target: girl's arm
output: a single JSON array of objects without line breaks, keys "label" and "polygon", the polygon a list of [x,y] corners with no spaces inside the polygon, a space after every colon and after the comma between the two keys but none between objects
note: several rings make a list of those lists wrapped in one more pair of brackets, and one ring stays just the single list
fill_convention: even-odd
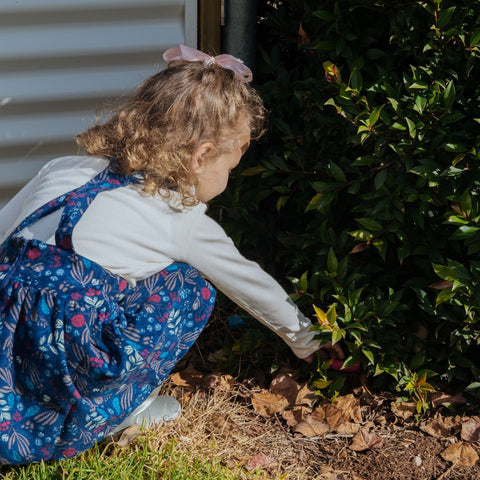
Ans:
[{"label": "girl's arm", "polygon": [[320,348],[320,343],[314,339],[314,332],[310,331],[312,324],[299,310],[287,293],[276,280],[263,270],[257,263],[247,260],[237,249],[221,227],[214,220],[203,214],[198,216],[197,222],[191,223],[190,240],[184,260],[196,268],[220,290],[242,308],[281,337],[299,358],[307,358]]},{"label": "girl's arm", "polygon": [[24,218],[20,218],[24,208],[25,203],[38,184],[38,180],[39,176],[37,175],[20,190],[0,211],[0,242],[4,241],[8,235]]}]

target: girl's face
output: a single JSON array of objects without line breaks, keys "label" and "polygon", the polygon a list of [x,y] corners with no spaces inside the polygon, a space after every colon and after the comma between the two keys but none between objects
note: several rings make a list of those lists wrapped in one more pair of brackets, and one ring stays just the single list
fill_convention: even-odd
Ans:
[{"label": "girl's face", "polygon": [[239,121],[239,128],[232,134],[234,146],[233,150],[220,154],[215,157],[209,155],[215,148],[212,144],[206,143],[201,145],[194,155],[193,164],[193,169],[196,175],[197,181],[195,192],[198,199],[202,202],[207,202],[223,192],[226,188],[228,181],[230,172],[239,164],[241,158],[248,148],[250,141],[250,129],[246,120]]}]

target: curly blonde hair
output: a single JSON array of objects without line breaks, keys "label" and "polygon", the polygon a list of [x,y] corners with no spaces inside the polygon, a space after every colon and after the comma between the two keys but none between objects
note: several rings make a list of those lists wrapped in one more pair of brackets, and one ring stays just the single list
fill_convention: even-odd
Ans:
[{"label": "curly blonde hair", "polygon": [[89,154],[112,158],[112,167],[117,173],[126,174],[140,173],[144,176],[143,189],[148,194],[158,193],[163,196],[169,196],[169,189],[174,189],[181,195],[183,206],[194,205],[199,201],[194,197],[195,177],[189,168],[193,152],[201,143],[210,142],[215,145],[217,154],[233,150],[233,143],[228,138],[238,127],[239,119],[243,116],[248,122],[252,139],[257,139],[264,133],[265,111],[262,100],[253,88],[235,77],[233,72],[217,65],[206,65],[200,62],[176,62],[169,63],[167,68],[146,79],[133,94],[105,123],[93,126],[76,137],[78,145]]}]

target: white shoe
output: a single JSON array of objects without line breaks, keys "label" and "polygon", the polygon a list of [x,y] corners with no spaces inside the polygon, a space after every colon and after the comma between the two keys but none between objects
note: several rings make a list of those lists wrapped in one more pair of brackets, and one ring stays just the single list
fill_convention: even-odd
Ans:
[{"label": "white shoe", "polygon": [[168,396],[159,396],[158,393],[161,388],[157,388],[151,393],[148,398],[124,420],[112,433],[116,433],[132,425],[136,424],[147,427],[171,421],[178,417],[181,410],[181,407],[178,401],[172,397]]}]

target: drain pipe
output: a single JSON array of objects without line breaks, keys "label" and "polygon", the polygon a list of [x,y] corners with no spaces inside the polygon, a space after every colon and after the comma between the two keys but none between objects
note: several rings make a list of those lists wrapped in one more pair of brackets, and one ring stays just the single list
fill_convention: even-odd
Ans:
[{"label": "drain pipe", "polygon": [[222,52],[230,54],[243,60],[245,64],[254,71],[255,65],[256,36],[257,11],[256,0],[222,0]]}]

